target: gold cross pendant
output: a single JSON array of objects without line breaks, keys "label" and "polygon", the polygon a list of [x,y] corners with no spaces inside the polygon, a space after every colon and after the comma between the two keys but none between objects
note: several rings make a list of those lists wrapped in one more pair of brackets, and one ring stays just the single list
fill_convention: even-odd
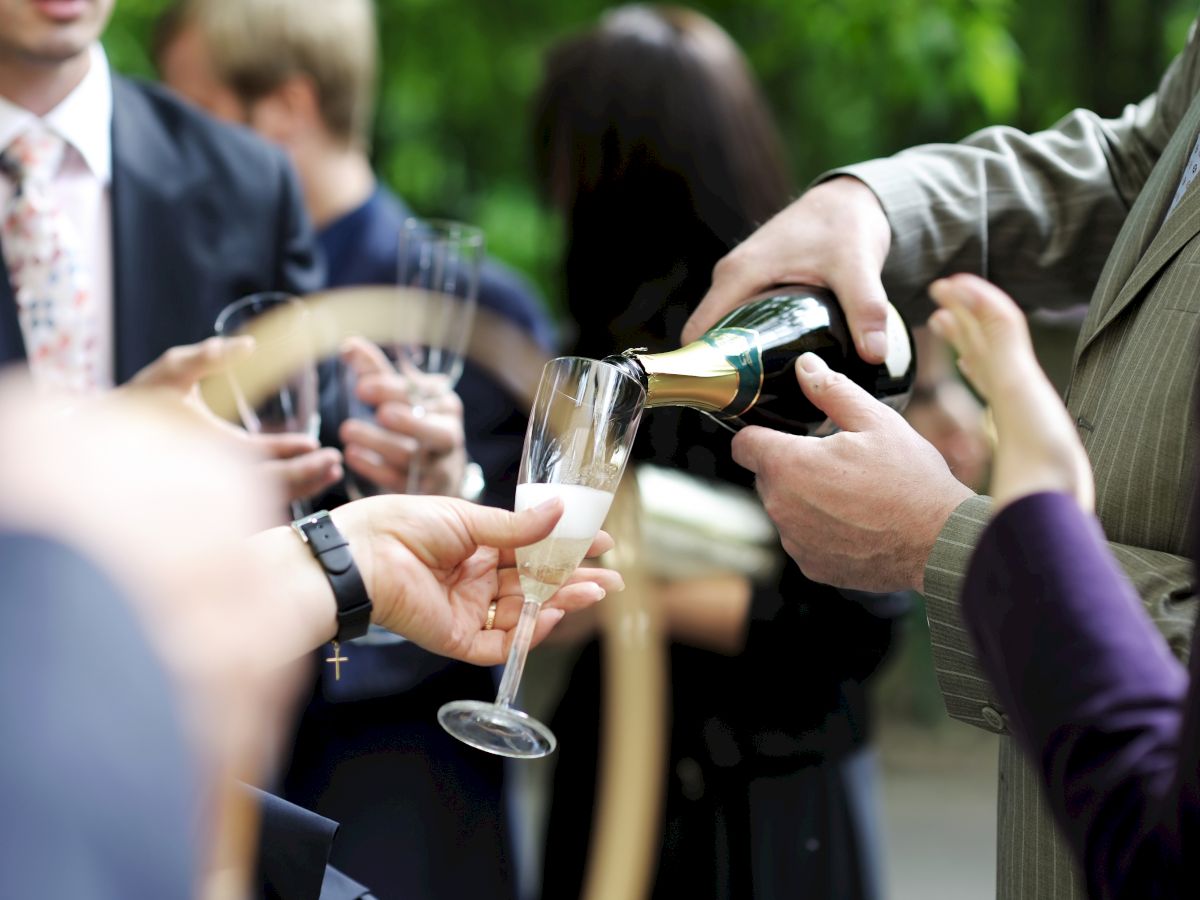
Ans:
[{"label": "gold cross pendant", "polygon": [[348,661],[348,658],[340,654],[340,645],[338,641],[332,641],[333,652],[333,656],[325,660],[325,662],[334,664],[335,668],[335,681],[340,680],[340,664]]}]

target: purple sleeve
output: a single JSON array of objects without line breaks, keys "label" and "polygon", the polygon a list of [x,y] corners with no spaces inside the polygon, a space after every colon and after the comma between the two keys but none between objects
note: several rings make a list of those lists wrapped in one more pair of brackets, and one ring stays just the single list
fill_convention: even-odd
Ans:
[{"label": "purple sleeve", "polygon": [[[999,513],[981,537],[963,586],[962,608],[984,668],[1003,703],[1015,734],[1040,769],[1056,818],[1084,864],[1091,897],[1200,897],[1200,858],[1194,845],[1200,837],[1200,799],[1197,788],[1200,742],[1197,727],[1199,695],[1188,690],[1188,677],[1144,612],[1139,599],[1108,551],[1097,520],[1082,513],[1069,495],[1045,493],[1021,499]],[[1200,653],[1192,653],[1193,675],[1200,659]]]}]

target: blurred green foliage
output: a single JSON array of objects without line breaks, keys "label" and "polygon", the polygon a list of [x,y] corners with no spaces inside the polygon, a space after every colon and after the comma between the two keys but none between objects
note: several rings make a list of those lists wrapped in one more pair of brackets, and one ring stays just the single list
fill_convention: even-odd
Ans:
[{"label": "blurred green foliage", "polygon": [[[953,140],[987,124],[1003,122],[1028,129],[1043,127],[1074,106],[1085,105],[1109,114],[1152,91],[1169,58],[1181,48],[1197,5],[1189,0],[716,0],[693,4],[722,24],[745,49],[767,92],[788,143],[797,182],[803,184],[826,167],[889,153],[917,142]],[[589,24],[612,3],[590,0],[377,0],[382,64],[375,146],[377,170],[419,213],[464,218],[485,227],[492,253],[533,276],[555,308],[560,237],[556,221],[540,204],[531,174],[528,103],[541,75],[541,55],[556,38]],[[131,74],[152,74],[147,39],[166,0],[120,0],[105,40],[114,67]]]}]

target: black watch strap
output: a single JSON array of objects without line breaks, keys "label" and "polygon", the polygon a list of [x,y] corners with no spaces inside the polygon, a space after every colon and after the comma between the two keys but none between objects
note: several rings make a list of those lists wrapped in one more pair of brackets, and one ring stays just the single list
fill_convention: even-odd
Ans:
[{"label": "black watch strap", "polygon": [[337,633],[334,640],[340,643],[365,635],[369,629],[372,604],[360,573],[355,563],[347,540],[337,528],[327,510],[293,521],[292,526],[309,547],[316,559],[320,562],[331,585],[337,605]]}]

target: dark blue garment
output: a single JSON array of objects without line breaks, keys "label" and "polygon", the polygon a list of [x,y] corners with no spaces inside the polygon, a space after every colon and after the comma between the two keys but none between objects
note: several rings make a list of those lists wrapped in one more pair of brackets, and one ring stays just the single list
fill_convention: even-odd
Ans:
[{"label": "dark blue garment", "polygon": [[[488,699],[495,689],[489,670],[441,659],[409,643],[373,644],[352,643],[342,648],[350,660],[337,681],[322,665],[314,693],[301,722],[286,783],[288,798],[342,823],[331,861],[346,873],[368,884],[379,898],[507,897],[512,895],[502,803],[502,762],[450,739],[436,723],[436,710],[449,699]],[[380,187],[364,204],[324,228],[318,236],[330,287],[395,283],[398,275],[401,226],[412,215],[394,195]],[[514,398],[484,369],[468,359],[456,390],[462,398],[468,454],[485,470],[487,503],[511,508],[526,424]],[[478,304],[507,318],[547,348],[554,332],[530,288],[518,276],[490,260],[483,266]],[[341,388],[327,380],[322,410],[346,408],[329,397]],[[334,443],[340,416],[329,416],[323,442]]]},{"label": "dark blue garment", "polygon": [[260,831],[256,880],[260,895],[266,900],[372,900],[373,896],[366,888],[327,863],[338,828],[338,823],[257,789],[247,787],[260,809]]},{"label": "dark blue garment", "polygon": [[166,677],[140,629],[107,577],[75,552],[43,538],[0,532],[0,630],[6,646],[0,657],[0,811],[0,896],[8,898],[58,897],[85,900],[191,897],[198,877],[194,852],[200,838],[195,761],[187,750]]},{"label": "dark blue garment", "polygon": [[[125,900],[137,897],[190,898],[199,882],[196,852],[205,843],[201,831],[206,801],[199,793],[197,764],[185,740],[168,677],[123,598],[103,573],[74,551],[42,537],[0,532],[0,630],[9,644],[0,658],[0,811],[0,898],[44,897],[77,900]],[[338,825],[255,789],[262,815],[255,897],[295,900],[355,900],[371,896],[365,888],[325,864]]]}]

